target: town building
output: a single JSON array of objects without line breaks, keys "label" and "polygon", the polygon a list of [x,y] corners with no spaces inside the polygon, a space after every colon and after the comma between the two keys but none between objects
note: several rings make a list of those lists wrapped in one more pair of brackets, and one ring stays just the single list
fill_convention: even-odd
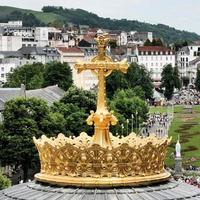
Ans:
[{"label": "town building", "polygon": [[91,52],[89,57],[89,55],[87,55],[88,51],[89,53],[88,48],[84,48],[72,47],[68,48],[62,47],[58,47],[58,50],[61,56],[61,62],[63,63],[67,62],[70,66],[72,71],[73,81],[76,86],[80,88],[82,88],[86,90],[89,90],[93,88],[98,84],[97,79],[94,74],[90,71],[89,70],[78,74],[77,71],[74,66],[77,61],[81,61],[88,60],[91,58],[92,54]]},{"label": "town building", "polygon": [[7,74],[11,72],[17,67],[23,66],[23,65],[27,64],[31,64],[39,62],[45,64],[51,62],[60,62],[60,54],[56,48],[44,47],[23,47],[16,51],[0,51],[0,85],[6,83],[7,79]]},{"label": "town building", "polygon": [[138,46],[142,46],[148,38],[152,43],[153,37],[153,33],[151,32],[139,32],[135,31],[127,32],[123,31],[118,35],[117,44],[118,46],[122,46],[126,45],[130,43],[140,45]]},{"label": "town building", "polygon": [[18,50],[27,60],[27,64],[30,64],[38,62],[45,64],[51,62],[60,62],[60,54],[56,48],[46,47],[22,47],[22,48]]},{"label": "town building", "polygon": [[3,36],[13,36],[21,38],[22,42],[22,46],[33,46],[44,47],[48,45],[49,45],[48,36],[48,27],[23,27],[22,22],[20,21],[12,21],[14,22],[2,23],[0,25],[0,35]]},{"label": "town building", "polygon": [[142,47],[138,47],[136,50],[136,54],[138,59],[138,63],[139,65],[143,65],[150,73],[156,87],[160,85],[161,78],[161,74],[163,69],[166,65],[171,64],[173,68],[175,65],[175,53],[170,49],[166,47],[158,46],[144,46]]},{"label": "town building", "polygon": [[179,68],[180,76],[183,77],[189,77],[190,81],[190,83],[194,83],[194,81],[196,77],[197,68],[199,65],[198,59],[200,58],[200,43],[196,42],[196,43],[191,44],[180,49],[177,53],[177,64]]},{"label": "town building", "polygon": [[97,48],[96,41],[94,40],[94,36],[89,35],[85,35],[84,37],[78,44],[79,47],[83,47],[84,49],[84,47]]},{"label": "town building", "polygon": [[22,47],[22,37],[20,36],[1,36],[0,34],[0,51],[16,51]]},{"label": "town building", "polygon": [[16,51],[0,51],[0,85],[4,84],[7,80],[7,75],[8,73],[13,71],[16,67],[26,64],[26,60],[20,52]]}]

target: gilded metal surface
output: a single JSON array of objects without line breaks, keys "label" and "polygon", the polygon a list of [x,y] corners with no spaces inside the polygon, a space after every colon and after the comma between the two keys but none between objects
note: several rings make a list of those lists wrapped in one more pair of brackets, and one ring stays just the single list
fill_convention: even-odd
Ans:
[{"label": "gilded metal surface", "polygon": [[110,124],[112,125],[116,125],[117,121],[117,119],[112,113],[108,111],[106,103],[106,86],[105,81],[106,77],[110,75],[111,74],[113,70],[118,70],[123,72],[125,74],[128,68],[128,64],[125,60],[120,62],[113,62],[111,57],[107,56],[106,53],[106,47],[109,41],[109,37],[108,34],[104,34],[95,39],[97,43],[98,49],[98,54],[90,61],[92,62],[80,62],[76,64],[75,65],[76,70],[77,69],[79,73],[85,70],[91,70],[98,78],[99,83],[98,84],[97,108],[96,112],[92,111],[87,120],[88,125],[93,125],[94,123],[95,129],[94,138],[93,143],[98,144],[102,147],[110,147],[112,146],[109,135],[109,128]]},{"label": "gilded metal surface", "polygon": [[87,120],[87,124],[95,126],[95,132],[93,137],[88,136],[86,133],[81,133],[79,137],[66,137],[62,134],[59,134],[57,138],[48,138],[44,136],[40,139],[34,138],[34,142],[38,150],[41,163],[41,173],[35,175],[36,180],[62,185],[67,185],[91,187],[100,187],[138,185],[161,181],[168,179],[171,175],[164,170],[164,158],[165,160],[167,146],[170,141],[167,137],[161,139],[151,135],[151,136],[144,138],[137,136],[133,133],[125,137],[114,137],[109,131],[110,125],[115,125],[117,122],[117,118],[107,109],[106,102],[105,78],[111,74],[113,70],[119,70],[125,73],[127,71],[128,65],[126,61],[118,62],[113,62],[111,58],[106,55],[106,46],[108,43],[108,35],[104,34],[96,39],[98,48],[98,55],[91,60],[91,62],[85,63],[77,63],[76,67],[79,73],[84,70],[90,70],[97,75],[99,81],[98,88],[98,95],[96,112],[92,111]]},{"label": "gilded metal surface", "polygon": [[[155,136],[150,136],[146,138],[141,138],[133,133],[126,137],[121,138],[110,135],[112,145],[112,149],[102,147],[97,144],[93,144],[93,138],[89,136],[85,133],[81,133],[80,136],[72,139],[64,136],[63,134],[59,134],[57,138],[48,138],[44,136],[40,139],[33,138],[38,150],[41,163],[41,174],[46,176],[36,175],[36,179],[41,180],[41,177],[50,177],[55,176],[56,180],[62,179],[62,184],[65,179],[66,185],[73,176],[75,182],[81,184],[81,180],[80,177],[89,179],[92,183],[99,182],[97,178],[111,178],[110,180],[114,185],[114,181],[117,180],[116,185],[123,184],[126,177],[132,184],[139,182],[137,181],[143,182],[147,176],[147,180],[152,182],[155,177],[163,179],[163,174],[166,179],[166,174],[164,168],[164,161],[166,153],[166,149],[169,142],[168,138],[160,139]],[[117,179],[112,179],[113,178],[119,178]]]},{"label": "gilded metal surface", "polygon": [[94,187],[103,188],[109,188],[125,186],[135,186],[150,185],[154,183],[163,182],[169,180],[170,175],[171,176],[169,172],[165,171],[162,173],[149,176],[139,176],[135,177],[131,176],[127,177],[109,177],[111,178],[103,177],[99,178],[83,177],[78,177],[60,176],[56,176],[44,174],[40,173],[35,175],[36,180],[47,183],[50,183],[54,185],[67,186],[72,186],[88,188],[96,188]]}]

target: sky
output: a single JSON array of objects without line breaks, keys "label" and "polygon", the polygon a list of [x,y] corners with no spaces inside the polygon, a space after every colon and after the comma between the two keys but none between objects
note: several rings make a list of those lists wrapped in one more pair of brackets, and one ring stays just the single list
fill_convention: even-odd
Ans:
[{"label": "sky", "polygon": [[66,8],[80,8],[94,13],[102,17],[108,17],[118,19],[124,18],[128,19],[137,20],[142,22],[146,22],[154,24],[160,23],[168,25],[176,28],[181,30],[185,30],[193,32],[200,34],[200,0],[0,0],[0,5],[17,7],[35,10],[41,10],[42,7],[46,5],[62,6]]}]

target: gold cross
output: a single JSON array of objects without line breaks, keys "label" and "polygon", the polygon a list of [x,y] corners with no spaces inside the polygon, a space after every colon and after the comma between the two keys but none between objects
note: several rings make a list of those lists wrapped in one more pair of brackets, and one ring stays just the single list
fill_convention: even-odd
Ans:
[{"label": "gold cross", "polygon": [[110,75],[111,74],[113,70],[118,70],[124,72],[122,73],[126,73],[128,68],[128,63],[124,60],[120,62],[113,62],[111,57],[107,56],[106,53],[106,47],[108,44],[109,40],[109,36],[108,34],[104,34],[96,38],[97,45],[98,49],[98,54],[90,61],[92,62],[80,62],[76,64],[75,63],[75,67],[79,73],[86,70],[90,70],[97,76],[98,80],[98,88],[97,103],[97,107],[96,112],[92,111],[90,115],[87,120],[88,125],[93,125],[94,123],[95,129],[94,138],[93,143],[98,144],[103,147],[112,147],[112,146],[109,134],[109,130],[110,124],[115,126],[117,122],[117,118],[112,114],[113,113],[108,111],[106,101],[106,77]]}]

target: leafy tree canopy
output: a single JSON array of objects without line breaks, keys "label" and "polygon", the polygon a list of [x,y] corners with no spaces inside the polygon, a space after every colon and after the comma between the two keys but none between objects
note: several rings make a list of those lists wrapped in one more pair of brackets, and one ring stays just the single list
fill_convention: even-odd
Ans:
[{"label": "leafy tree canopy", "polygon": [[165,97],[169,100],[171,99],[174,91],[174,88],[180,89],[180,85],[181,85],[179,76],[178,72],[178,68],[176,67],[173,68],[171,64],[167,65],[166,65],[163,70],[161,76],[162,76],[161,81],[161,88],[165,88],[164,93]]},{"label": "leafy tree canopy", "polygon": [[[28,170],[32,161],[34,160],[36,155],[37,155],[35,147],[33,143],[33,136],[38,137],[45,133],[45,134],[50,136],[51,133],[45,132],[49,130],[44,126],[44,121],[50,118],[49,116],[50,112],[49,108],[46,102],[42,100],[34,98],[17,98],[7,102],[5,105],[5,108],[3,112],[4,121],[3,122],[3,130],[1,134],[1,145],[5,148],[1,148],[0,155],[1,159],[4,164],[9,164],[22,165],[24,173],[24,180],[27,180],[27,176]],[[54,124],[57,122],[53,122]],[[52,119],[55,120],[55,118]]]},{"label": "leafy tree canopy", "polygon": [[82,109],[87,113],[88,113],[92,110],[94,110],[95,112],[96,106],[96,94],[92,92],[78,88],[74,86],[70,88],[69,89],[65,94],[65,95],[61,100],[62,103],[67,104],[72,104]]},{"label": "leafy tree canopy", "polygon": [[46,86],[58,84],[59,87],[66,91],[67,91],[69,87],[73,84],[72,76],[72,72],[70,67],[67,63],[54,62],[46,64],[44,74],[44,81],[43,86]]},{"label": "leafy tree canopy", "polygon": [[107,18],[100,17],[97,15],[93,13],[80,9],[69,9],[61,7],[47,6],[46,6],[42,8],[44,12],[49,12],[57,14],[61,16],[61,20],[63,21],[67,21],[78,25],[81,24],[88,25],[91,27],[97,27],[107,29],[116,30],[133,31],[131,30],[142,31],[148,31],[153,32],[155,37],[158,38],[163,38],[168,44],[181,40],[192,40],[190,41],[199,40],[200,36],[194,33],[192,33],[185,31],[181,31],[163,24],[152,25],[152,24],[147,23],[143,23],[136,20],[131,20],[123,19],[119,20]]},{"label": "leafy tree canopy", "polygon": [[139,64],[133,63],[129,66],[127,73],[125,75],[120,72],[116,71],[113,72],[107,79],[106,85],[108,97],[111,99],[117,89],[126,89],[130,88],[133,89],[136,87],[141,87],[145,97],[147,99],[151,98],[153,93],[153,85],[149,72],[142,66],[137,65]]},{"label": "leafy tree canopy", "polygon": [[2,190],[8,188],[10,185],[11,187],[11,182],[4,174],[3,176],[3,172],[0,168],[0,190]]},{"label": "leafy tree canopy", "polygon": [[54,62],[44,65],[41,63],[35,63],[26,65],[16,68],[11,72],[8,75],[8,79],[7,83],[5,83],[3,87],[19,87],[22,83],[26,85],[26,89],[36,89],[48,86],[57,85],[64,90],[67,90],[72,84],[73,83],[72,78],[72,73],[69,65],[66,63],[63,64],[59,62]]},{"label": "leafy tree canopy", "polygon": [[160,38],[156,39],[154,38],[152,42],[151,42],[148,38],[144,44],[144,46],[164,46],[163,42]]},{"label": "leafy tree canopy", "polygon": [[8,21],[17,20],[21,20],[23,21],[23,25],[28,27],[39,26],[37,27],[45,26],[45,24],[43,23],[37,18],[36,17],[33,13],[22,13],[21,11],[17,10],[16,10],[12,12],[8,15],[3,17],[5,18],[1,19],[6,22]]},{"label": "leafy tree canopy", "polygon": [[[122,123],[125,124],[127,119],[131,120],[132,116],[134,117],[133,124],[133,126],[138,128],[139,127],[139,123],[141,123],[147,120],[147,115],[149,110],[147,105],[146,102],[139,97],[137,95],[132,89],[127,89],[123,90],[118,90],[115,94],[113,98],[110,103],[110,108],[115,111],[116,115],[118,118],[119,122],[117,126],[112,128],[112,129],[115,133],[116,131],[120,132],[121,126],[120,126]],[[131,122],[129,125],[130,128],[131,124]]]},{"label": "leafy tree canopy", "polygon": [[200,91],[200,69],[197,69],[197,74],[195,82],[195,86],[198,91]]},{"label": "leafy tree canopy", "polygon": [[7,83],[4,84],[4,87],[20,87],[23,82],[24,86],[25,84],[27,89],[34,89],[41,88],[43,84],[43,75],[45,68],[45,66],[41,63],[35,63],[33,64],[25,65],[14,69],[13,72],[9,73]]}]

